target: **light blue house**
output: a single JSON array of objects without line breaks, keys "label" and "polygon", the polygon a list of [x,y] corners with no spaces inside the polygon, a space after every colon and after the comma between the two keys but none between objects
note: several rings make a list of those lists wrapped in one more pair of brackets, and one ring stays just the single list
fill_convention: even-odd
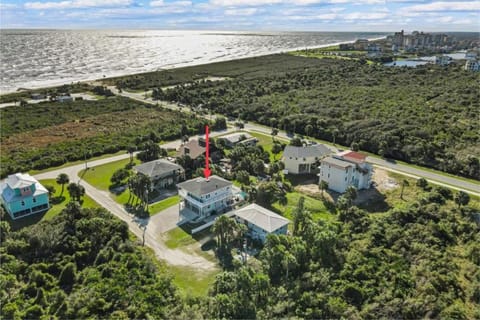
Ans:
[{"label": "light blue house", "polygon": [[0,201],[13,220],[33,214],[45,211],[49,209],[49,199],[47,189],[43,186],[34,178],[28,174],[15,173],[17,174],[10,175],[4,181],[0,182]]},{"label": "light blue house", "polygon": [[247,234],[253,239],[257,239],[264,243],[268,234],[287,234],[289,220],[263,207],[256,204],[251,204],[236,211],[234,215],[238,223],[243,223],[247,226],[248,230]]}]

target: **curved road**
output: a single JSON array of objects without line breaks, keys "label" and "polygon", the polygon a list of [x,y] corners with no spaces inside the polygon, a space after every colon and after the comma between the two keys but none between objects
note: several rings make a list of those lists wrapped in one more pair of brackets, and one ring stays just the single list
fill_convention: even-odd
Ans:
[{"label": "curved road", "polygon": [[[446,175],[440,174],[430,171],[403,164],[391,162],[375,157],[368,156],[366,160],[378,167],[385,170],[405,175],[414,178],[426,178],[429,182],[465,192],[480,197],[480,183],[476,184],[476,183]],[[140,93],[125,92],[119,93],[115,87],[108,87],[115,93],[129,98],[151,104],[157,104],[157,102],[150,99],[145,99],[144,94]],[[272,128],[252,123],[246,123],[244,129],[248,131],[255,131],[269,135],[271,134]],[[161,102],[160,106],[174,110],[184,110],[173,103]],[[283,131],[279,131],[277,136],[288,140],[291,138]],[[339,150],[335,146],[326,145],[335,151]]]},{"label": "curved road", "polygon": [[[215,264],[201,256],[187,253],[178,249],[169,249],[159,237],[160,235],[155,231],[163,229],[161,227],[149,224],[149,219],[137,219],[126,211],[123,206],[114,201],[109,192],[97,189],[79,177],[80,171],[86,168],[84,163],[67,167],[34,175],[37,180],[46,179],[54,179],[61,173],[66,173],[72,182],[77,182],[84,186],[87,195],[88,195],[100,205],[128,224],[130,230],[141,240],[143,236],[143,227],[147,226],[145,230],[145,245],[153,249],[156,256],[172,265],[188,266],[206,270],[211,270],[217,267]],[[88,167],[93,167],[111,162],[129,158],[129,153],[124,154],[88,162]],[[163,148],[178,148],[180,145],[180,139],[172,142],[162,145]],[[223,134],[228,131],[222,132],[213,132],[212,136]],[[161,223],[160,219],[152,219],[152,223]]]}]

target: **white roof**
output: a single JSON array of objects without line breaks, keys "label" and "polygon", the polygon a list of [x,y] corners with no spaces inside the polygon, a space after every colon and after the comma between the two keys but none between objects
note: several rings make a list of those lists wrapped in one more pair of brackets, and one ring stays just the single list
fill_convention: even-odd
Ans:
[{"label": "white roof", "polygon": [[240,209],[235,212],[235,215],[259,227],[268,232],[273,232],[284,226],[289,224],[291,221],[263,207],[256,204],[251,204],[247,206]]},{"label": "white roof", "polygon": [[15,189],[19,188],[28,187],[38,182],[37,180],[28,174],[17,173],[15,174],[9,175],[5,182],[6,182],[11,189]]},{"label": "white roof", "polygon": [[20,196],[15,196],[15,192],[12,190],[19,188],[24,188],[29,187],[35,183],[35,191],[31,196],[36,196],[47,193],[49,191],[34,178],[28,174],[17,173],[10,176],[4,181],[0,183],[0,191],[4,199],[9,202],[20,200],[24,197]]}]

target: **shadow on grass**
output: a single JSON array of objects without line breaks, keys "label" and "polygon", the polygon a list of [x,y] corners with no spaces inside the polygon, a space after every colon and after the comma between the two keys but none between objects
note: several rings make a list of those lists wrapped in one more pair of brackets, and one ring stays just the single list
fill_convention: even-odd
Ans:
[{"label": "shadow on grass", "polygon": [[43,217],[44,217],[48,210],[42,212],[31,215],[26,217],[20,218],[16,220],[12,220],[9,214],[5,214],[5,216],[4,220],[9,224],[12,231],[16,231],[25,227],[27,227],[35,224],[41,221]]},{"label": "shadow on grass", "polygon": [[314,174],[300,174],[296,175],[292,174],[287,174],[286,176],[285,174],[285,179],[289,181],[292,185],[294,187],[299,185],[316,184],[318,183],[318,177]]},{"label": "shadow on grass", "polygon": [[357,207],[366,211],[370,213],[381,212],[386,212],[392,208],[386,201],[386,196],[380,192],[377,188],[371,188],[367,190],[361,190],[358,198],[353,202]]},{"label": "shadow on grass", "polygon": [[62,203],[64,200],[65,202],[66,197],[62,195],[54,197],[52,197],[50,199],[50,203],[54,205]]}]

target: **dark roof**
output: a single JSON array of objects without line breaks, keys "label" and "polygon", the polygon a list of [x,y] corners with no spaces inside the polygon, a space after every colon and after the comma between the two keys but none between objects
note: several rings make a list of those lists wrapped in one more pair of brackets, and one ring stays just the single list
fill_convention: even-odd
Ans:
[{"label": "dark roof", "polygon": [[163,159],[160,159],[148,162],[135,166],[134,170],[145,175],[149,177],[153,177],[171,173],[176,170],[183,171],[183,168],[179,165]]},{"label": "dark roof", "polygon": [[[205,152],[206,148],[199,145],[199,141],[195,140],[190,140],[190,141],[180,147],[177,153],[177,156],[189,155],[191,157],[190,158],[194,159],[201,155]],[[185,153],[185,148],[188,148],[188,153]]]},{"label": "dark roof", "polygon": [[200,196],[207,194],[219,189],[232,185],[233,183],[220,177],[213,174],[208,180],[202,177],[195,178],[178,184],[177,186],[195,195]]},{"label": "dark roof", "polygon": [[332,150],[322,144],[315,144],[317,145],[303,146],[289,146],[291,145],[286,146],[283,155],[285,157],[294,157],[298,158],[315,157],[321,158],[322,157],[332,153]]}]

